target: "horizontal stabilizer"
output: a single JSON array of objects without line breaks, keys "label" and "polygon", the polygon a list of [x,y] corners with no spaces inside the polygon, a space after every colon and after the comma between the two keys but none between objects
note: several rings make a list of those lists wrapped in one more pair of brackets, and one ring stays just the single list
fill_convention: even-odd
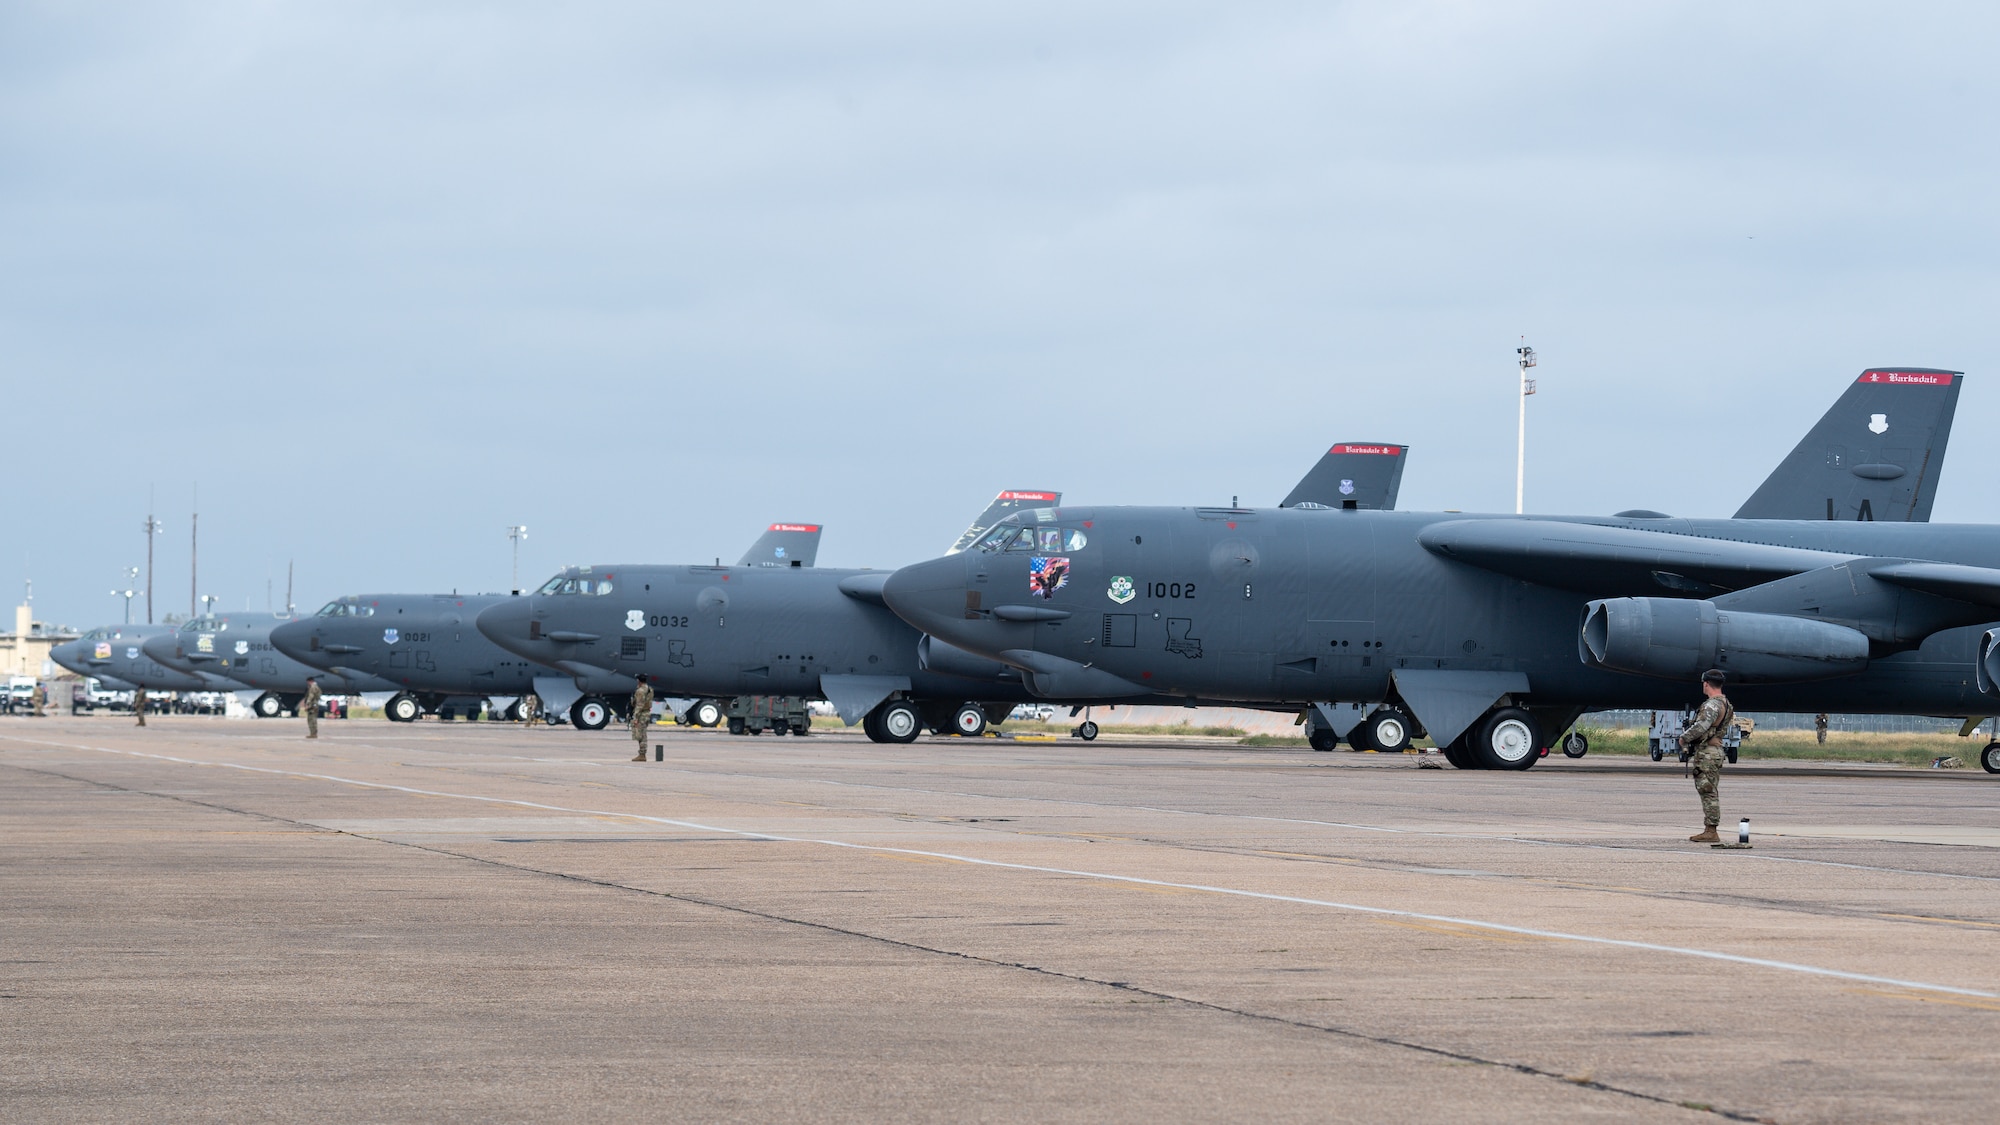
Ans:
[{"label": "horizontal stabilizer", "polygon": [[1962,373],[1938,369],[1900,367],[1865,370],[1735,514],[1737,519],[1773,519],[1928,522],[1962,382]]},{"label": "horizontal stabilizer", "polygon": [[1342,442],[1332,446],[1281,503],[1280,508],[1304,507],[1394,510],[1408,446],[1391,443],[1356,443]]},{"label": "horizontal stabilizer", "polygon": [[814,565],[821,534],[821,525],[812,523],[772,523],[736,565],[746,567],[810,567]]},{"label": "horizontal stabilizer", "polygon": [[945,554],[956,554],[967,548],[996,523],[1018,510],[1053,507],[1060,505],[1062,493],[1048,490],[1007,490],[999,493],[994,500],[975,520]]}]

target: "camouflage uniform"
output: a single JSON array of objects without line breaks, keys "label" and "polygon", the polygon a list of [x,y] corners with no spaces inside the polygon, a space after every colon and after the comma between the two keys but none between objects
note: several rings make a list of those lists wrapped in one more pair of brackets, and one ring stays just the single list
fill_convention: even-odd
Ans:
[{"label": "camouflage uniform", "polygon": [[133,709],[137,718],[137,726],[142,727],[146,725],[146,712],[148,705],[148,691],[142,686],[136,689],[133,698]]},{"label": "camouflage uniform", "polygon": [[32,694],[33,706],[33,717],[43,717],[47,700],[47,690],[45,685],[37,684]]},{"label": "camouflage uniform", "polygon": [[654,696],[649,684],[641,680],[632,697],[630,725],[632,736],[638,745],[638,751],[632,761],[644,761],[646,757],[648,736],[647,729],[651,721],[651,712]]},{"label": "camouflage uniform", "polygon": [[530,728],[539,724],[541,717],[541,702],[536,694],[531,691],[520,700],[520,708],[525,728]]},{"label": "camouflage uniform", "polygon": [[1735,713],[1727,697],[1719,694],[1703,702],[1695,720],[1688,725],[1680,736],[1681,747],[1692,751],[1691,767],[1702,804],[1705,828],[1713,831],[1720,823],[1719,798],[1719,780],[1726,757],[1722,742]]},{"label": "camouflage uniform", "polygon": [[1829,724],[1828,716],[1824,713],[1819,713],[1815,719],[1816,743],[1822,746],[1826,743]]},{"label": "camouflage uniform", "polygon": [[317,739],[318,705],[322,695],[321,689],[316,681],[309,681],[306,692],[299,705],[299,711],[306,719],[308,727],[307,739]]}]

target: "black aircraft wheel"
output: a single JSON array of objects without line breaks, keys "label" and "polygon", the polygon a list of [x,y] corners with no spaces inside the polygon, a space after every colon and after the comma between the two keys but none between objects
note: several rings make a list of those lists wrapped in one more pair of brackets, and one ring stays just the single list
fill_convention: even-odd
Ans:
[{"label": "black aircraft wheel", "polygon": [[282,702],[274,695],[266,691],[258,697],[252,704],[253,711],[259,718],[273,718],[278,716],[282,709]]},{"label": "black aircraft wheel", "polygon": [[524,719],[520,700],[516,701],[508,705],[503,714],[504,721],[513,722],[518,722]]},{"label": "black aircraft wheel", "polygon": [[584,696],[571,706],[570,713],[571,723],[576,729],[594,731],[603,729],[609,722],[612,714],[609,704],[601,698],[594,696]]},{"label": "black aircraft wheel", "polygon": [[696,702],[687,713],[694,725],[711,728],[716,726],[722,721],[723,713],[721,705],[713,699],[703,699]]},{"label": "black aircraft wheel", "polygon": [[879,743],[886,741],[877,723],[877,711],[870,711],[864,715],[861,724],[864,733],[871,741]]},{"label": "black aircraft wheel", "polygon": [[1573,730],[1564,740],[1562,744],[1562,750],[1565,756],[1572,759],[1582,759],[1588,751],[1588,742],[1586,736]]},{"label": "black aircraft wheel", "polygon": [[2000,740],[1989,742],[1980,755],[1982,766],[1987,773],[2000,774]]},{"label": "black aircraft wheel", "polygon": [[1466,732],[1443,747],[1442,751],[1448,762],[1457,769],[1470,770],[1483,768],[1470,745],[1472,732]]},{"label": "black aircraft wheel", "polygon": [[405,723],[417,721],[422,712],[421,705],[412,695],[398,693],[384,704],[384,714],[391,721]]},{"label": "black aircraft wheel", "polygon": [[974,703],[966,703],[957,708],[951,718],[951,730],[960,736],[969,738],[978,737],[985,732],[988,722],[985,712],[980,706]]},{"label": "black aircraft wheel", "polygon": [[1501,708],[1490,714],[1479,727],[1474,748],[1484,766],[1491,769],[1522,770],[1529,768],[1540,759],[1540,734],[1530,713],[1520,708]]},{"label": "black aircraft wheel", "polygon": [[1084,741],[1093,741],[1098,736],[1099,730],[1098,725],[1087,719],[1077,728],[1076,735]]},{"label": "black aircraft wheel", "polygon": [[890,743],[904,744],[912,742],[923,732],[924,724],[916,707],[906,701],[896,700],[884,704],[876,710],[877,727],[883,736],[882,741]]},{"label": "black aircraft wheel", "polygon": [[1361,726],[1372,749],[1385,753],[1402,753],[1411,745],[1411,720],[1400,711],[1393,708],[1384,708],[1373,713]]},{"label": "black aircraft wheel", "polygon": [[1339,739],[1332,729],[1327,727],[1315,727],[1309,730],[1307,737],[1309,744],[1313,750],[1323,752],[1333,751],[1339,744]]},{"label": "black aircraft wheel", "polygon": [[744,719],[739,717],[732,717],[727,720],[727,732],[732,735],[741,736],[747,734],[747,725]]}]

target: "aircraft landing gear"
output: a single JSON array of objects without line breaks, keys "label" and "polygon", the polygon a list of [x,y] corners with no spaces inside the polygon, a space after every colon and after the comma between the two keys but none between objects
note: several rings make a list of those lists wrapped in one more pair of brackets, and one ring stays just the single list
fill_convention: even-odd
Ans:
[{"label": "aircraft landing gear", "polygon": [[915,706],[906,700],[889,700],[878,706],[864,721],[864,729],[871,739],[880,743],[907,744],[915,741],[924,729],[922,717]]},{"label": "aircraft landing gear", "polygon": [[687,714],[689,722],[698,727],[713,728],[723,720],[723,708],[716,699],[700,699],[688,709]]},{"label": "aircraft landing gear", "polygon": [[1407,715],[1394,707],[1386,707],[1373,712],[1356,730],[1355,735],[1350,740],[1357,748],[1363,746],[1384,753],[1401,753],[1408,749],[1412,740],[1412,722]]},{"label": "aircraft landing gear", "polygon": [[1562,750],[1565,756],[1572,759],[1582,759],[1588,751],[1588,742],[1586,736],[1577,731],[1571,731],[1562,742]]},{"label": "aircraft landing gear", "polygon": [[2000,739],[1988,743],[1981,753],[1980,758],[1982,766],[1987,773],[2000,774]]},{"label": "aircraft landing gear", "polygon": [[1535,721],[1529,712],[1521,708],[1507,707],[1491,712],[1477,727],[1478,733],[1470,744],[1483,768],[1506,770],[1524,770],[1534,765],[1540,758],[1540,736]]},{"label": "aircraft landing gear", "polygon": [[988,722],[985,712],[977,703],[965,703],[955,710],[951,716],[950,725],[953,732],[962,737],[977,738],[985,732]]},{"label": "aircraft landing gear", "polygon": [[282,704],[278,697],[269,692],[265,692],[256,698],[252,704],[253,713],[260,718],[275,718],[282,712]]},{"label": "aircraft landing gear", "polygon": [[413,696],[407,693],[399,693],[388,700],[384,706],[384,714],[391,722],[410,723],[420,718],[423,710],[419,701]]},{"label": "aircraft landing gear", "polygon": [[1335,750],[1339,744],[1339,738],[1330,727],[1316,726],[1308,730],[1307,739],[1313,751],[1328,752]]},{"label": "aircraft landing gear", "polygon": [[594,731],[603,729],[608,723],[611,717],[611,710],[608,703],[602,698],[592,695],[586,695],[576,701],[572,706],[569,713],[571,722],[575,729]]},{"label": "aircraft landing gear", "polygon": [[1098,735],[1099,731],[1098,725],[1093,721],[1087,719],[1076,728],[1075,736],[1085,741],[1094,741]]}]

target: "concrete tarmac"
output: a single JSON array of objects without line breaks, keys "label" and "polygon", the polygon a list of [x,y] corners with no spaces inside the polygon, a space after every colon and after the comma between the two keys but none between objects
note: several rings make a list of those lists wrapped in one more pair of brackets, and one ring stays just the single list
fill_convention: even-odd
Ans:
[{"label": "concrete tarmac", "polygon": [[329,720],[311,743],[297,721],[165,717],[139,731],[117,716],[0,722],[0,1115],[10,1119],[714,1120],[1991,1121],[2000,1082],[2000,780],[1982,773],[1748,768],[1723,778],[1725,827],[1748,815],[1758,831],[1747,852],[1690,845],[1700,806],[1678,767],[1553,759],[1524,774],[1419,770],[1409,758],[1108,738],[1093,743],[942,740],[879,747],[853,734],[749,738],[665,728],[666,762],[632,763],[624,732]]}]

